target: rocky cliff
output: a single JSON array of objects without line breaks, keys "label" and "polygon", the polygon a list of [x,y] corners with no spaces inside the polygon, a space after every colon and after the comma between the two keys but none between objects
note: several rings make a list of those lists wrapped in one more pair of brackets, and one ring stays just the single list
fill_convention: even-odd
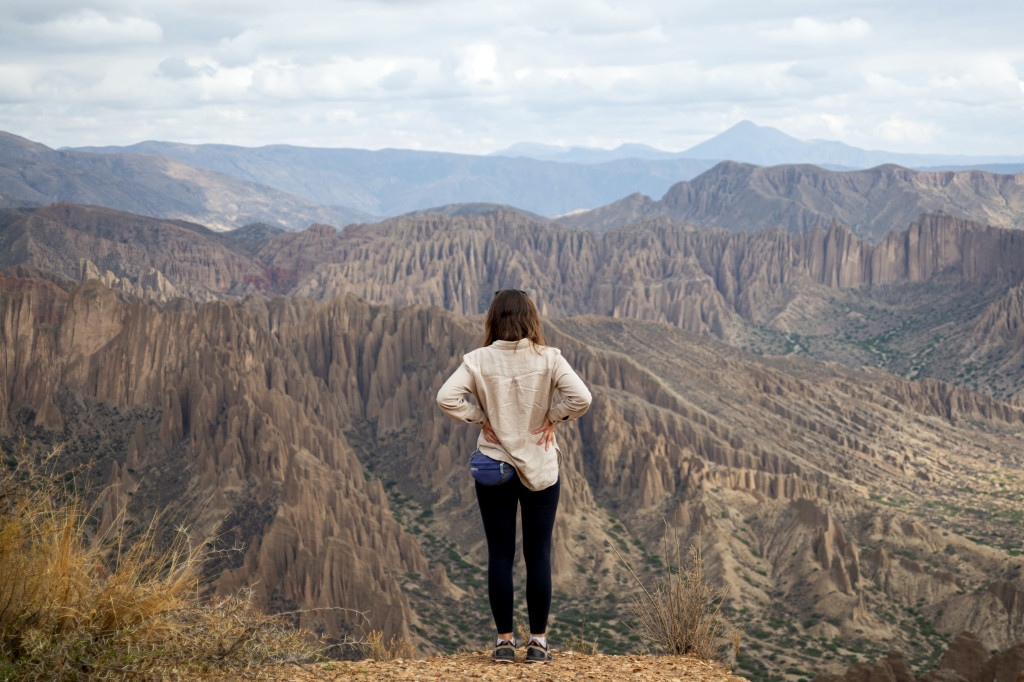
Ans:
[{"label": "rocky cliff", "polygon": [[[370,624],[443,648],[469,645],[488,627],[481,574],[484,550],[464,461],[477,436],[473,429],[446,419],[433,405],[433,393],[478,339],[477,323],[434,307],[391,308],[348,297],[324,301],[256,297],[220,302],[144,302],[93,282],[82,284],[36,277],[4,277],[0,291],[0,422],[6,443],[20,435],[68,442],[69,456],[92,460],[97,478],[116,485],[100,507],[108,519],[121,504],[138,520],[167,503],[201,535],[219,531],[225,548],[218,590],[251,584],[271,609],[305,608],[304,623],[348,633],[367,623],[349,609],[366,613]],[[660,323],[586,316],[549,320],[548,333],[595,392],[593,410],[579,422],[562,427],[564,491],[553,552],[557,591],[553,630],[567,633],[580,613],[605,647],[620,641],[621,599],[595,603],[594,594],[628,595],[632,583],[605,541],[619,548],[646,578],[654,579],[665,537],[691,541],[701,532],[711,576],[732,588],[728,610],[750,624],[748,671],[783,661],[805,666],[810,656],[786,644],[792,633],[835,644],[836,660],[894,646],[922,653],[965,624],[1000,647],[1024,636],[1019,551],[1013,512],[1023,483],[1009,474],[1021,466],[1017,437],[1024,420],[1021,408],[936,381],[908,382],[877,371],[854,371],[794,358],[761,358]]]},{"label": "rocky cliff", "polygon": [[982,223],[1011,228],[1024,227],[1024,175],[1003,175],[975,170],[921,172],[889,164],[866,170],[836,172],[809,165],[758,166],[725,161],[693,179],[673,185],[660,201],[634,195],[593,211],[575,213],[561,219],[565,224],[600,232],[655,217],[664,217],[703,227],[720,227],[738,231],[753,231],[775,227],[800,236],[815,228],[826,229],[835,221],[850,227],[856,235],[875,244],[892,231],[899,230],[922,214],[940,210]]},{"label": "rocky cliff", "polygon": [[301,232],[277,234],[265,239],[238,239],[191,224],[162,221],[93,207],[59,204],[36,210],[10,210],[0,215],[0,241],[6,248],[2,266],[31,265],[77,279],[90,279],[109,270],[109,283],[135,283],[156,272],[170,285],[197,297],[244,293],[248,290],[325,299],[351,292],[371,300],[399,305],[432,304],[463,314],[477,314],[496,286],[529,287],[550,314],[592,313],[666,321],[693,331],[709,331],[709,317],[684,313],[689,300],[700,299],[720,317],[758,318],[794,286],[808,283],[838,289],[926,282],[940,275],[1007,288],[1024,280],[1024,239],[1021,232],[997,228],[938,213],[921,216],[903,231],[890,233],[878,246],[871,246],[837,222],[799,238],[776,230],[737,235],[724,230],[701,230],[661,219],[617,230],[600,237],[533,220],[520,212],[498,210],[483,214],[405,217],[371,225],[353,225],[340,232],[319,224]]},{"label": "rocky cliff", "polygon": [[955,636],[933,669],[916,676],[912,672],[906,657],[898,652],[890,652],[885,658],[872,663],[856,662],[842,676],[823,674],[816,676],[813,682],[987,682],[1016,682],[1024,678],[1024,642],[1019,643],[1003,652],[993,652],[971,632],[965,631]]},{"label": "rocky cliff", "polygon": [[80,281],[96,279],[111,287],[144,298],[161,301],[184,296],[199,300],[213,300],[249,281],[263,277],[264,273],[252,260],[227,248],[225,237],[197,224],[160,220],[101,208],[60,203],[33,210],[9,210],[0,212],[0,266],[28,265]]},{"label": "rocky cliff", "polygon": [[[297,315],[293,306],[281,300],[276,307],[259,302],[197,306],[182,302],[168,309],[123,299],[95,281],[68,290],[47,281],[5,279],[2,295],[3,323],[1,421],[7,430],[29,424],[75,440],[89,414],[82,405],[99,403],[121,413],[120,423],[142,408],[153,416],[140,420],[125,443],[92,464],[123,492],[111,505],[128,504],[133,514],[144,516],[155,506],[172,501],[200,538],[225,532],[245,552],[242,560],[228,556],[229,570],[218,581],[222,589],[252,583],[267,604],[299,604],[310,610],[301,620],[338,632],[364,625],[354,611],[367,612],[373,625],[406,634],[411,613],[397,581],[408,571],[427,572],[426,560],[418,546],[393,520],[380,481],[363,478],[364,469],[342,433],[354,394],[333,396],[310,371],[301,350],[274,333],[283,318],[285,326]],[[342,606],[356,611],[316,610]]]},{"label": "rocky cliff", "polygon": [[404,217],[372,225],[349,226],[340,232],[321,224],[298,233],[214,233],[194,224],[159,221],[101,209],[62,204],[41,209],[0,213],[0,245],[5,246],[3,264],[36,266],[79,280],[95,279],[127,293],[160,301],[183,295],[202,301],[249,293],[295,295],[323,300],[351,293],[371,301],[397,305],[432,304],[466,315],[484,311],[495,289],[514,286],[530,291],[545,315],[591,314],[668,323],[763,353],[797,353],[853,366],[874,365],[909,377],[932,376],[1004,397],[1022,396],[1024,377],[1013,340],[1013,289],[1024,281],[1021,232],[988,226],[942,214],[928,214],[873,246],[838,224],[797,237],[775,229],[746,234],[693,228],[666,220],[655,220],[597,235],[536,221],[519,212],[498,210],[481,214]]}]

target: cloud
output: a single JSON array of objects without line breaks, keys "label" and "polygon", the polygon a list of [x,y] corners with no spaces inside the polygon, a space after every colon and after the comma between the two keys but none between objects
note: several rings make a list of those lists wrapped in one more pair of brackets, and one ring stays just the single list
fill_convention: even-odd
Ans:
[{"label": "cloud", "polygon": [[470,85],[495,85],[500,79],[497,69],[498,60],[496,47],[492,44],[486,43],[476,43],[463,48],[458,65],[455,70],[455,76],[460,82]]},{"label": "cloud", "polygon": [[761,35],[768,41],[780,44],[802,46],[832,46],[843,43],[857,42],[869,35],[873,29],[868,22],[858,17],[835,22],[828,22],[804,16],[793,19],[790,26],[783,28],[765,29]]},{"label": "cloud", "polygon": [[908,120],[899,114],[894,114],[876,127],[876,132],[884,141],[902,146],[908,143],[914,146],[926,145],[932,142],[943,133],[941,127],[932,122],[920,120]]},{"label": "cloud", "polygon": [[366,147],[405,146],[480,152],[528,141],[594,145],[643,142],[667,149],[684,149],[743,119],[778,127],[799,138],[824,137],[873,148],[894,144],[920,151],[1024,153],[1024,135],[1018,122],[1024,103],[1024,50],[1016,33],[1024,20],[1024,4],[1001,0],[970,7],[940,0],[940,6],[843,0],[816,6],[813,15],[791,3],[654,0],[522,0],[517,4],[446,0],[272,0],[177,0],[165,3],[94,0],[37,0],[0,3],[0,127],[49,144],[129,143],[142,137],[259,145],[280,142]]},{"label": "cloud", "polygon": [[408,68],[404,68],[393,72],[382,78],[377,81],[383,89],[391,91],[401,91],[410,89],[415,83],[417,79],[417,74],[415,70]]},{"label": "cloud", "polygon": [[[604,0],[555,0],[546,2],[528,2],[518,5],[508,5],[515,19],[549,35],[568,36],[578,36],[588,38],[602,38],[624,33],[634,33],[643,31],[658,23],[657,17],[659,13],[654,7],[640,3],[625,4],[608,2]],[[666,6],[665,11],[672,11]]]},{"label": "cloud", "polygon": [[41,23],[29,24],[24,27],[24,31],[38,40],[53,44],[77,46],[94,46],[148,43],[159,43],[163,37],[163,31],[160,25],[150,20],[132,16],[108,16],[91,9],[83,9],[78,11],[62,14],[53,19]]},{"label": "cloud", "polygon": [[29,101],[32,97],[32,85],[33,79],[29,69],[24,67],[14,65],[0,64],[0,102],[8,103]]},{"label": "cloud", "polygon": [[194,64],[185,58],[178,56],[169,57],[160,62],[158,68],[158,72],[165,77],[175,80],[180,80],[199,77],[200,76],[212,76],[215,72],[211,66],[200,64]]},{"label": "cloud", "polygon": [[943,70],[948,73],[937,74],[928,82],[937,97],[965,103],[988,104],[1003,101],[1016,102],[1024,107],[1024,81],[1018,73],[1014,65],[1003,59],[992,56],[969,58],[959,62],[954,66]]},{"label": "cloud", "polygon": [[221,39],[214,52],[214,56],[221,65],[229,67],[247,66],[256,61],[263,46],[263,37],[259,31],[247,30],[233,37]]}]

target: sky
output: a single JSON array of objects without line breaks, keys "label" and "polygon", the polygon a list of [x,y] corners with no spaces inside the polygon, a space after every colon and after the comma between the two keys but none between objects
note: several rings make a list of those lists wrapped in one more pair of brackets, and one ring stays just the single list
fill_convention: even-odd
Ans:
[{"label": "sky", "polygon": [[149,140],[258,146],[283,143],[317,147],[402,148],[485,154],[522,142],[609,148],[637,142],[673,152],[686,149],[746,119],[799,138],[837,140],[859,147],[901,152],[1021,156],[1024,152],[1024,3],[1019,0],[844,0],[808,2],[781,0],[518,0],[514,3],[459,0],[93,0],[6,0],[0,4],[0,129],[50,146],[123,145]]}]

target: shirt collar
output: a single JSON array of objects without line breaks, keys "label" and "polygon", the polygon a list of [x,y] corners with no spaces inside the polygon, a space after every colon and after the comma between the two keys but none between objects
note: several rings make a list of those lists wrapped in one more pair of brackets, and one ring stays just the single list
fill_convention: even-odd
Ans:
[{"label": "shirt collar", "polygon": [[526,344],[530,343],[528,339],[521,339],[517,341],[498,340],[492,341],[491,347],[502,350],[512,350],[517,349],[518,345],[525,342]]}]

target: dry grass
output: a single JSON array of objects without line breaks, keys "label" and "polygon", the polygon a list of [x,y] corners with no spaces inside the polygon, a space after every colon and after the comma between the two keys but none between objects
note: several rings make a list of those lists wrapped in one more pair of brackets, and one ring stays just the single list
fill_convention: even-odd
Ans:
[{"label": "dry grass", "polygon": [[23,450],[0,467],[0,679],[135,679],[226,674],[258,675],[260,665],[308,660],[318,654],[320,643],[290,626],[283,617],[263,615],[255,606],[250,592],[212,601],[204,600],[200,587],[200,570],[209,550],[206,542],[194,542],[185,529],[179,529],[170,547],[157,548],[155,522],[129,541],[120,522],[110,537],[89,537],[87,513],[78,495],[53,472],[57,450],[41,462],[34,461]]},{"label": "dry grass", "polygon": [[383,632],[378,630],[372,630],[369,634],[364,635],[365,639],[357,643],[365,657],[377,661],[391,661],[400,659],[407,660],[417,657],[415,648],[407,639],[393,635],[389,641],[385,643],[385,636]]},{"label": "dry grass", "polygon": [[689,548],[684,559],[677,540],[673,552],[668,551],[670,533],[666,533],[665,567],[666,573],[662,580],[649,589],[616,551],[640,588],[632,597],[628,610],[633,621],[631,628],[651,650],[672,655],[693,654],[707,660],[726,661],[739,652],[739,631],[730,624],[718,608],[728,592],[711,584],[705,576],[700,541]]},{"label": "dry grass", "polygon": [[[517,638],[517,644],[521,645],[529,643],[531,636],[531,634],[528,622],[522,616],[517,616],[515,619],[514,627]],[[493,644],[493,637],[492,639],[492,646]]]},{"label": "dry grass", "polygon": [[563,640],[560,646],[560,650],[566,652],[572,652],[584,655],[596,655],[598,652],[597,639],[589,640],[584,637],[584,627],[582,624],[577,633],[570,632]]}]

